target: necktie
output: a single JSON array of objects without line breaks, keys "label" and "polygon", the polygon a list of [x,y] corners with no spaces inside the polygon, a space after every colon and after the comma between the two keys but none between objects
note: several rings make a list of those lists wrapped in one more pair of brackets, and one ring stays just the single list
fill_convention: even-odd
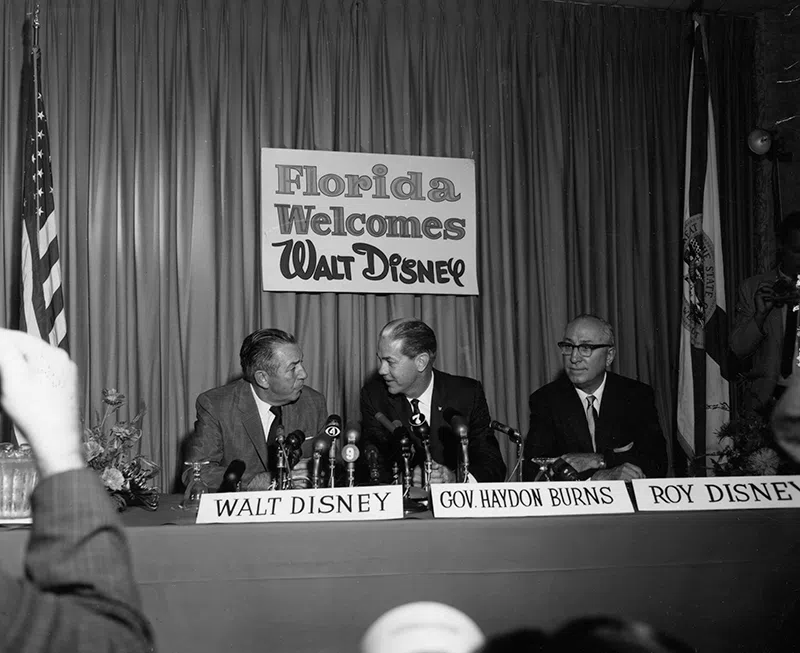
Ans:
[{"label": "necktie", "polygon": [[421,415],[421,412],[419,408],[419,399],[409,399],[412,409],[412,423],[418,423],[415,419],[417,415]]},{"label": "necktie", "polygon": [[792,375],[793,365],[793,360],[795,356],[795,345],[797,325],[797,312],[792,310],[792,306],[787,304],[786,307],[786,320],[784,338],[781,361],[781,376],[788,377]]},{"label": "necktie", "polygon": [[586,397],[587,404],[586,409],[586,414],[590,435],[591,435],[593,451],[596,451],[595,429],[596,421],[599,416],[594,404],[596,398],[592,395]]},{"label": "necktie", "polygon": [[275,417],[271,423],[267,440],[267,446],[276,443],[278,426],[282,424],[282,406],[271,406],[270,411]]}]

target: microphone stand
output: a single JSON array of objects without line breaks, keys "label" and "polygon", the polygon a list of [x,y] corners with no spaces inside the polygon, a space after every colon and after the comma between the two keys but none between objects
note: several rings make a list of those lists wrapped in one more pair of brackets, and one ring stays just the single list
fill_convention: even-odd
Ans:
[{"label": "microphone stand", "polygon": [[278,490],[282,490],[286,489],[288,477],[288,471],[287,456],[285,446],[285,433],[282,425],[278,425],[277,430],[277,474],[276,487]]},{"label": "microphone stand", "polygon": [[394,462],[392,465],[392,485],[400,485],[400,468],[398,463]]},{"label": "microphone stand", "polygon": [[313,461],[312,484],[312,489],[320,489],[320,467],[322,454],[318,451],[313,451]]},{"label": "microphone stand", "polygon": [[461,436],[462,460],[459,468],[460,476],[457,482],[463,483],[468,483],[469,467],[468,440],[467,434],[462,434]]},{"label": "microphone stand", "polygon": [[330,474],[329,485],[331,489],[335,487],[334,473],[335,469],[336,453],[336,446],[338,438],[338,434],[331,436],[331,444],[329,452],[329,476]]},{"label": "microphone stand", "polygon": [[520,439],[516,444],[516,451],[518,464],[517,477],[518,482],[523,482],[523,467],[524,463],[523,450],[523,443]]},{"label": "microphone stand", "polygon": [[410,490],[413,481],[410,464],[412,453],[411,439],[405,438],[401,442],[401,454],[403,461],[403,468],[404,466],[403,477],[404,497],[409,498]]}]

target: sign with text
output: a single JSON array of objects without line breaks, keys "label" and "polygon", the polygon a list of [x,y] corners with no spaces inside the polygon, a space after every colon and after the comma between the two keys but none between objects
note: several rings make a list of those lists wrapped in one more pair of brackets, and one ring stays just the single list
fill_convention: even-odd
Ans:
[{"label": "sign with text", "polygon": [[256,491],[208,494],[202,495],[196,523],[238,523],[383,520],[403,518],[403,506],[402,487],[394,485],[357,488],[311,489],[279,491]]},{"label": "sign with text", "polygon": [[755,476],[753,477],[730,477],[663,479],[637,479],[632,482],[637,506],[640,511],[680,511],[760,509],[775,508],[800,508],[800,476]]},{"label": "sign with text", "polygon": [[591,482],[517,483],[449,484],[435,484],[431,486],[433,514],[438,518],[499,517],[515,517],[594,514],[633,513],[634,509],[624,483],[619,481]]},{"label": "sign with text", "polygon": [[262,287],[264,291],[444,294],[477,295],[476,246],[476,192],[474,160],[464,159],[267,148],[261,148],[261,246]]}]

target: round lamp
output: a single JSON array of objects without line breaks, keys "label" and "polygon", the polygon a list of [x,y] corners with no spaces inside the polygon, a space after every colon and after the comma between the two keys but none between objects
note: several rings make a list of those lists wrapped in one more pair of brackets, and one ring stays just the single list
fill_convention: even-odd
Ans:
[{"label": "round lamp", "polygon": [[772,143],[772,135],[767,131],[758,127],[750,133],[748,137],[748,148],[754,153],[758,155],[764,155],[770,150]]}]

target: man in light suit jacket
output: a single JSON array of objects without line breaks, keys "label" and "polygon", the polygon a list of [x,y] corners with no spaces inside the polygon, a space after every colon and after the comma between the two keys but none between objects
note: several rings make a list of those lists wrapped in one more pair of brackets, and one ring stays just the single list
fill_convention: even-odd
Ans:
[{"label": "man in light suit jacket", "polygon": [[[308,476],[311,441],[324,428],[326,417],[326,401],[322,394],[305,385],[307,374],[303,365],[303,354],[294,336],[277,329],[262,329],[246,336],[239,354],[244,378],[205,392],[198,397],[196,404],[197,417],[194,431],[187,443],[187,461],[211,461],[201,469],[201,476],[212,491],[216,491],[222,481],[226,467],[234,460],[242,460],[246,466],[241,482],[244,489],[265,490],[272,486],[276,471],[275,425],[282,422],[286,436],[298,429],[306,436],[302,457],[294,469],[294,479]],[[183,473],[184,483],[188,483],[192,475],[191,467]]]},{"label": "man in light suit jacket", "polygon": [[666,471],[666,444],[661,429],[652,388],[645,384],[607,371],[616,354],[613,328],[607,321],[593,315],[582,315],[568,324],[560,347],[564,364],[564,375],[533,393],[530,398],[530,426],[524,448],[528,481],[536,475],[538,468],[530,463],[531,459],[561,457],[585,478],[597,480],[629,480],[637,478],[663,476]]},{"label": "man in light suit jacket", "polygon": [[[755,275],[742,282],[738,292],[734,323],[730,338],[730,347],[738,359],[750,361],[750,392],[744,396],[744,407],[751,410],[768,406],[789,384],[789,378],[797,367],[791,364],[795,346],[796,314],[791,310],[798,298],[792,289],[800,272],[800,212],[793,212],[785,217],[776,235],[779,247],[778,257],[779,266],[777,271]],[[791,320],[787,339],[787,318]],[[776,295],[776,281],[779,285]]]},{"label": "man in light suit jacket", "polygon": [[[362,433],[366,447],[372,444],[378,449],[384,470],[383,479],[387,480],[395,443],[391,441],[391,435],[378,421],[375,414],[382,413],[390,421],[398,420],[408,429],[415,405],[430,426],[430,446],[433,469],[431,483],[454,482],[461,457],[461,442],[445,418],[445,411],[461,413],[468,427],[469,480],[481,482],[501,482],[505,480],[506,467],[495,436],[489,428],[490,416],[482,385],[475,379],[447,374],[433,367],[437,352],[436,335],[428,325],[418,320],[405,318],[389,322],[381,331],[378,347],[379,373],[367,382],[361,392]],[[414,460],[416,466],[421,465],[425,459],[419,453]]]},{"label": "man in light suit jacket", "polygon": [[141,653],[154,650],[152,632],[142,612],[133,574],[127,541],[119,518],[95,471],[87,468],[83,458],[77,398],[78,370],[65,352],[25,333],[0,329],[0,406],[31,445],[40,478],[31,498],[33,521],[25,559],[25,579],[15,579],[0,570],[0,651],[35,653],[64,651]]}]

